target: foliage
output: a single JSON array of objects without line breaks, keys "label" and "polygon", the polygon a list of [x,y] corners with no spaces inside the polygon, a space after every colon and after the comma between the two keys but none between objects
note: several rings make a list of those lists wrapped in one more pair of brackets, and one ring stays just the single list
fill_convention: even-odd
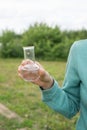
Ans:
[{"label": "foliage", "polygon": [[15,32],[7,30],[5,31],[3,31],[2,36],[0,38],[0,43],[2,43],[2,47],[0,51],[0,55],[5,58],[12,57],[22,57],[23,56],[22,51],[22,47],[21,40],[19,35],[15,34]]},{"label": "foliage", "polygon": [[23,57],[23,51],[22,47],[25,46],[35,46],[35,54],[37,59],[50,60],[57,60],[61,58],[62,59],[66,59],[68,55],[69,50],[74,41],[82,39],[86,39],[87,37],[87,30],[84,29],[80,30],[68,30],[70,31],[64,30],[65,31],[61,30],[60,29],[58,26],[53,27],[49,27],[47,24],[43,23],[37,24],[39,23],[36,23],[32,26],[31,26],[21,34],[17,34],[13,31],[7,30],[3,31],[2,35],[0,37],[0,43],[2,43],[2,48],[0,50],[0,57],[6,57],[4,58],[13,57]]}]

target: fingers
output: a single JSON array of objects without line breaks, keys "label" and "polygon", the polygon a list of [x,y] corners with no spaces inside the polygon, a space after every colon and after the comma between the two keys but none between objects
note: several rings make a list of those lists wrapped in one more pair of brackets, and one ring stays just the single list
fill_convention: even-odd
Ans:
[{"label": "fingers", "polygon": [[[35,77],[35,78],[33,78],[38,80],[34,82],[39,82],[39,84],[41,80],[42,81],[47,82],[49,80],[49,76],[47,72],[46,70],[45,72],[45,70],[40,63],[36,62],[34,63],[37,64],[39,67],[38,71],[37,71],[34,73],[30,72],[32,71],[26,71],[28,70],[24,69],[24,66],[27,64],[31,64],[34,62],[31,60],[23,60],[21,64],[18,68],[18,72],[19,78],[20,76],[23,80],[23,78],[27,79],[31,79],[31,78]],[[38,75],[39,77],[39,79],[37,79]]]},{"label": "fingers", "polygon": [[[34,62],[31,60],[26,59],[28,60],[23,60],[21,64],[18,68],[18,73],[22,73],[23,69],[23,67],[27,64],[32,64]],[[39,74],[40,76],[44,76],[45,72],[44,68],[42,67],[40,63],[36,62],[34,63],[37,64],[39,67]]]},{"label": "fingers", "polygon": [[19,73],[18,72],[18,76],[22,79],[23,79],[22,75]]},{"label": "fingers", "polygon": [[24,73],[24,66],[27,64],[32,64],[34,62],[31,60],[23,60],[21,64],[19,65],[18,69],[18,73],[21,73],[21,75],[23,71]]},{"label": "fingers", "polygon": [[18,66],[18,73],[22,72],[21,71],[22,66],[20,66],[22,65]]},{"label": "fingers", "polygon": [[39,67],[39,74],[40,76],[44,76],[46,73],[45,69],[43,67],[39,62],[35,62]]},{"label": "fingers", "polygon": [[39,62],[35,61],[35,62],[40,68],[44,68],[43,67]]},{"label": "fingers", "polygon": [[25,66],[24,65],[28,64],[33,63],[33,61],[29,59],[25,59],[27,60],[23,60],[21,64],[21,65]]}]

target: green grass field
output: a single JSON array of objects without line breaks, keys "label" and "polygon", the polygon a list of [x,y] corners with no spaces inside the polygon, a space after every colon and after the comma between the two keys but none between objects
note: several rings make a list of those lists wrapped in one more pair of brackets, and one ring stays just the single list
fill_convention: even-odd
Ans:
[{"label": "green grass field", "polygon": [[[8,119],[5,117],[1,115],[0,116],[0,130],[19,130],[22,128],[26,128],[26,130],[75,130],[75,125],[77,118],[77,116],[70,120],[66,119],[66,118],[59,114],[58,114],[46,106],[41,100],[41,93],[39,87],[34,85],[30,83],[28,83],[20,79],[17,74],[17,70],[18,66],[21,62],[21,59],[0,59],[0,103],[4,104],[7,107],[11,110],[17,113],[23,120],[22,122],[19,121],[15,119]],[[62,62],[44,62],[40,61],[41,64],[47,69],[49,73],[53,75],[55,79],[59,82],[60,86],[62,86],[63,79],[64,77],[66,62],[60,61]]]}]

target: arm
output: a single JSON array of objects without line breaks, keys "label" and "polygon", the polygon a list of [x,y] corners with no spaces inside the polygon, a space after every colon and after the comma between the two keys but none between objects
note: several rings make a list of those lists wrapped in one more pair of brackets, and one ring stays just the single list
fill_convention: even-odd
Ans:
[{"label": "arm", "polygon": [[61,89],[56,81],[54,81],[54,84],[52,88],[46,90],[42,90],[42,100],[50,107],[56,111],[60,113],[69,118],[70,118],[76,114],[79,110],[80,100],[80,81],[78,73],[78,61],[76,60],[78,60],[77,56],[78,58],[77,51],[77,44],[73,44],[73,46],[71,47],[68,59],[66,71],[64,83],[62,88]]},{"label": "arm", "polygon": [[[36,64],[38,64],[40,68],[38,73],[39,75],[39,79],[32,82],[32,83],[37,84],[37,85],[42,87],[44,89],[42,90],[41,88],[42,96],[42,100],[50,107],[56,111],[60,113],[69,118],[70,118],[76,114],[79,110],[80,100],[80,79],[78,73],[78,61],[77,48],[77,44],[73,44],[73,46],[71,47],[68,59],[66,72],[65,77],[64,83],[62,88],[60,88],[58,84],[54,79],[54,83],[52,78],[47,71],[45,71],[43,67],[38,63]],[[32,61],[28,60],[26,60],[22,62],[22,63],[18,68],[18,72],[19,76],[23,79],[27,79],[32,75],[26,70],[27,71],[22,70],[22,67],[27,64],[32,64]]]}]

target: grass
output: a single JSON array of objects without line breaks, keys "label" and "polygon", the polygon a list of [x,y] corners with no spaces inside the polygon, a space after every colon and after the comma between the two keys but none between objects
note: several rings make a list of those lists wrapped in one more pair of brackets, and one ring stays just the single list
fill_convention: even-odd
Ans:
[{"label": "grass", "polygon": [[[77,118],[77,116],[70,120],[67,119],[61,115],[56,113],[45,105],[41,100],[41,93],[38,86],[34,85],[35,84],[28,83],[20,79],[17,74],[17,70],[18,66],[21,62],[21,59],[0,59],[0,102],[5,105],[11,110],[15,112],[22,118],[23,118],[23,122],[18,122],[17,120],[13,119],[8,119],[5,117],[0,115],[0,130],[18,130],[22,128],[26,128],[28,130],[75,130],[75,125]],[[55,79],[59,82],[59,83],[61,87],[64,77],[66,62],[61,61],[57,62],[44,62],[40,61],[41,64],[47,69],[49,73],[53,75]]]}]

